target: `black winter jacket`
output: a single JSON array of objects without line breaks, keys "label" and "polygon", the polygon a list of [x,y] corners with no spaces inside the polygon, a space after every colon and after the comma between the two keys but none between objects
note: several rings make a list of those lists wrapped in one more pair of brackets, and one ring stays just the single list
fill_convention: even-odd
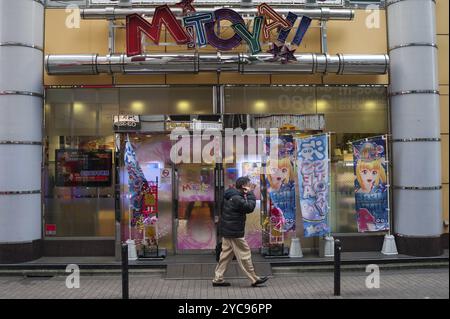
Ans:
[{"label": "black winter jacket", "polygon": [[227,238],[240,238],[244,237],[245,233],[246,214],[252,213],[254,211],[256,204],[256,198],[252,191],[246,195],[242,192],[232,187],[225,192],[222,215],[220,221],[220,236]]}]

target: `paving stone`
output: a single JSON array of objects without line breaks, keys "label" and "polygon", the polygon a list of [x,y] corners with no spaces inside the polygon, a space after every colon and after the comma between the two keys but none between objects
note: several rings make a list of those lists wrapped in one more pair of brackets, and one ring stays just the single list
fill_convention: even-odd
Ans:
[{"label": "paving stone", "polygon": [[[210,279],[168,280],[163,276],[158,277],[141,274],[130,274],[130,297],[143,299],[174,298],[192,299],[196,298],[235,299],[245,299],[252,298],[265,299],[290,298],[294,299],[317,298],[333,298],[333,272],[306,272],[297,274],[277,275],[271,277],[266,286],[260,287],[256,289],[251,287],[247,279],[230,279],[232,287],[213,287]],[[367,273],[360,271],[342,272],[342,298],[405,299],[419,299],[430,298],[449,299],[449,268],[434,269],[382,270],[380,274],[380,289],[367,289],[366,284]],[[65,276],[46,278],[0,277],[0,299],[73,299],[77,298],[100,299],[104,298],[111,299],[121,298],[121,277],[116,275],[84,276],[81,272],[80,289],[67,289]],[[232,269],[237,270],[237,265],[233,265]]]}]

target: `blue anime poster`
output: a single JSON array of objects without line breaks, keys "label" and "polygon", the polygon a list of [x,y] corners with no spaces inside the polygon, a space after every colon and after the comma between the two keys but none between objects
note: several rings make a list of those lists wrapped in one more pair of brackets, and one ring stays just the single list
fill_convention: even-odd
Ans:
[{"label": "blue anime poster", "polygon": [[293,137],[290,134],[277,137],[270,137],[266,138],[266,149],[278,149],[278,156],[271,156],[267,163],[267,188],[272,207],[270,211],[270,221],[274,230],[280,233],[295,231],[296,227],[296,217],[295,178],[294,162],[295,152],[295,145]]},{"label": "blue anime poster", "polygon": [[357,217],[358,232],[373,232],[389,230],[388,198],[386,152],[386,137],[382,136],[353,143],[354,166],[355,182],[355,205]]},{"label": "blue anime poster", "polygon": [[299,188],[300,201],[305,237],[314,237],[323,236],[329,233],[328,217],[329,207],[329,174],[328,135],[324,135],[312,136],[304,138],[300,138],[296,139],[298,152],[297,157]]}]

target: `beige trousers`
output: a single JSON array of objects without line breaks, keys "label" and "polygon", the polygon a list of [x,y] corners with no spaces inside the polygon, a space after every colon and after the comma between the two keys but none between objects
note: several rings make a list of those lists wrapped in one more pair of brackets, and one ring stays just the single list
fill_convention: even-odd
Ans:
[{"label": "beige trousers", "polygon": [[215,270],[215,277],[212,282],[224,282],[224,273],[226,272],[228,264],[232,261],[234,254],[238,262],[245,275],[250,279],[251,283],[255,282],[260,278],[256,275],[251,258],[251,251],[245,239],[246,238],[222,238],[222,250],[219,262]]}]

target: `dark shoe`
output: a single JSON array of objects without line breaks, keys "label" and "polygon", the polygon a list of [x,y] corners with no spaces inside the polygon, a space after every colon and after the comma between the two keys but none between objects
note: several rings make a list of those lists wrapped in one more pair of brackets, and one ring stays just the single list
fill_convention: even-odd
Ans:
[{"label": "dark shoe", "polygon": [[213,287],[228,287],[232,285],[228,282],[213,282]]},{"label": "dark shoe", "polygon": [[257,287],[262,284],[263,284],[268,281],[269,278],[267,277],[263,277],[259,279],[256,282],[252,283],[252,287]]}]

